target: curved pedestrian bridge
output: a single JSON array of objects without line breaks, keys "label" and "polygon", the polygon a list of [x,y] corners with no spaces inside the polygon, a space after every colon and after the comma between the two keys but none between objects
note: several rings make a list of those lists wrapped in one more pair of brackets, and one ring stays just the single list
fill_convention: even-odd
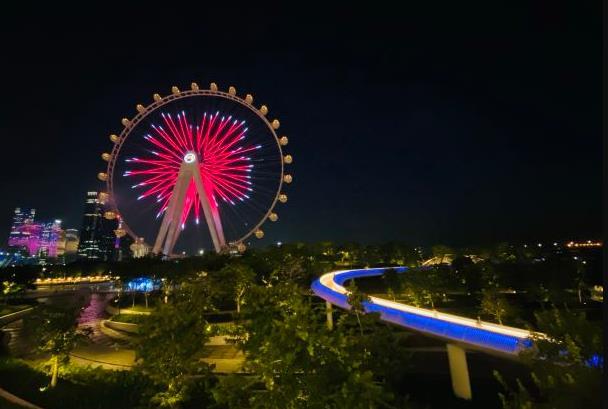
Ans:
[{"label": "curved pedestrian bridge", "polygon": [[[532,333],[527,330],[500,325],[404,304],[372,296],[369,302],[363,302],[366,312],[378,312],[381,319],[418,332],[453,343],[459,344],[467,349],[481,350],[485,352],[504,354],[515,356],[523,349],[528,348],[532,345]],[[342,285],[348,280],[365,277],[380,276],[390,268],[370,268],[338,271],[325,274],[313,283],[311,287],[315,294],[329,302],[342,308],[349,309],[348,298],[349,291]],[[392,267],[399,273],[407,273],[407,267]]]}]

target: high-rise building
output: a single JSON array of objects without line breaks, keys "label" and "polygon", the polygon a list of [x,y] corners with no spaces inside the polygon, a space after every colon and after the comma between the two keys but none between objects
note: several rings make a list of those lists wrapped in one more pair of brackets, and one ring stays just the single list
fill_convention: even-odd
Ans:
[{"label": "high-rise building", "polygon": [[8,243],[9,251],[18,252],[23,255],[27,256],[34,255],[37,253],[39,246],[39,227],[34,222],[36,210],[34,209],[23,209],[19,207],[14,210],[13,222],[9,236]]},{"label": "high-rise building", "polygon": [[38,256],[41,260],[47,261],[50,259],[57,259],[59,242],[62,234],[61,220],[55,220],[52,222],[40,223],[41,229],[39,245]]},{"label": "high-rise building", "polygon": [[97,192],[87,192],[85,204],[84,216],[80,233],[80,241],[78,245],[78,257],[88,259],[95,259],[107,261],[125,259],[131,256],[129,247],[133,241],[127,236],[117,239],[115,232],[118,227],[118,219],[109,220],[104,218],[104,211],[103,206],[99,201]]},{"label": "high-rise building", "polygon": [[57,243],[57,257],[62,257],[65,255],[66,239],[66,231],[65,229],[61,229],[59,233],[59,237]]},{"label": "high-rise building", "polygon": [[35,209],[28,209],[16,208],[13,219],[13,223],[9,237],[8,243],[9,247],[9,252],[17,253],[22,257],[22,261],[39,263],[56,262],[59,255],[58,248],[62,232],[61,225],[61,220],[55,220],[51,222],[35,222]]},{"label": "high-rise building", "polygon": [[98,192],[88,191],[86,197],[82,227],[80,233],[80,239],[78,247],[78,257],[88,259],[103,259],[101,252],[102,236],[102,221],[103,217],[102,206],[98,199]]},{"label": "high-rise building", "polygon": [[65,263],[69,263],[75,261],[78,255],[79,239],[78,229],[65,229],[65,244],[64,259]]}]

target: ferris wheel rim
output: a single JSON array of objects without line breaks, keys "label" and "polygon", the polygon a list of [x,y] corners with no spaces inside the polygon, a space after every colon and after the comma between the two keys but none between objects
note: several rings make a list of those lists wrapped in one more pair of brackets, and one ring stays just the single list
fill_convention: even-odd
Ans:
[{"label": "ferris wheel rim", "polygon": [[268,219],[277,204],[282,193],[285,173],[285,163],[284,154],[280,140],[273,125],[264,114],[252,104],[239,97],[234,93],[211,89],[192,89],[184,91],[180,91],[173,87],[173,92],[163,97],[154,93],[154,102],[146,106],[137,105],[138,113],[131,119],[123,119],[123,128],[112,148],[107,165],[107,174],[106,187],[109,197],[108,201],[111,207],[121,217],[122,227],[136,242],[140,237],[131,228],[120,212],[114,194],[114,172],[121,148],[137,125],[151,114],[167,104],[178,100],[195,97],[216,97],[235,102],[252,112],[260,118],[270,132],[278,149],[280,161],[279,183],[272,202],[264,215],[253,228],[237,239],[229,242],[228,246],[236,246],[242,243],[257,231]]}]

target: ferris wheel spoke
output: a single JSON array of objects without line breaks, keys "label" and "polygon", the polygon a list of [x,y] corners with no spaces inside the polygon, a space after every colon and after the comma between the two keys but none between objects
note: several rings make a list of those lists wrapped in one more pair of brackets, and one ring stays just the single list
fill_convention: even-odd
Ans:
[{"label": "ferris wheel spoke", "polygon": [[[165,114],[163,118],[171,133],[172,138],[176,141],[182,150],[187,150],[187,143],[178,130],[172,118],[171,114]],[[178,116],[179,118],[179,113]]]},{"label": "ferris wheel spoke", "polygon": [[177,117],[180,128],[180,134],[185,142],[185,144],[188,150],[192,150],[193,148],[191,142],[191,138],[189,137],[188,130],[188,125],[186,124],[186,120],[184,111],[183,110],[180,117],[180,113],[177,114]]},{"label": "ferris wheel spoke", "polygon": [[167,133],[161,125],[157,126],[153,124],[152,127],[157,133],[160,136],[174,149],[175,149],[175,152],[181,152],[181,149],[169,134],[167,134]]},{"label": "ferris wheel spoke", "polygon": [[[217,142],[218,136],[224,129],[229,122],[229,120],[226,120],[225,117],[222,117],[219,124],[218,125],[215,130],[215,133],[209,139],[209,145],[207,149],[213,151]],[[217,116],[219,115],[219,111],[216,115]]]},{"label": "ferris wheel spoke", "polygon": [[240,199],[242,200],[241,195],[242,197],[243,193],[226,182],[226,181],[216,178],[217,179],[213,180],[213,184],[218,187],[218,190],[222,190],[226,193],[232,194],[235,198]]},{"label": "ferris wheel spoke", "polygon": [[178,166],[182,159],[175,151],[170,149],[155,138],[148,134],[148,135],[144,136],[144,138],[148,140],[157,146],[165,151],[169,154],[174,156],[176,160],[177,161],[173,162],[178,164]]},{"label": "ferris wheel spoke", "polygon": [[209,143],[210,143],[210,133],[217,119],[219,113],[214,116],[212,113],[210,116],[210,118],[208,122],[207,127],[205,130],[205,134],[202,152],[203,152],[207,151]]},{"label": "ferris wheel spoke", "polygon": [[[215,136],[210,143],[209,150],[214,154],[222,153],[222,149],[221,151],[220,148],[224,148],[228,149],[228,145],[223,144],[226,140],[232,136],[234,132],[236,132],[244,124],[243,120],[240,124],[236,119],[230,128],[219,140],[215,141]],[[241,136],[244,135],[247,130],[246,127],[238,136],[232,139],[234,143],[234,141],[238,141]]]},{"label": "ferris wheel spoke", "polygon": [[167,190],[169,190],[171,186],[169,185],[158,185],[158,186],[151,188],[139,196],[138,199],[139,200],[143,198],[148,197],[156,193],[163,193]]}]

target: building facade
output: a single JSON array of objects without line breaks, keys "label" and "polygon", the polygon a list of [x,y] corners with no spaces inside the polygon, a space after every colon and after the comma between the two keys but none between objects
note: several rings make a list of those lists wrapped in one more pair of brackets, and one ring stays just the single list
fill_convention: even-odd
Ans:
[{"label": "building facade", "polygon": [[40,258],[48,259],[51,258],[58,258],[58,253],[59,241],[62,235],[61,220],[55,220],[52,222],[44,223],[40,223],[40,228],[41,232],[40,237],[40,246],[38,252]]},{"label": "building facade", "polygon": [[48,263],[57,262],[60,256],[59,252],[62,245],[60,243],[63,232],[61,225],[61,220],[55,220],[51,222],[35,222],[35,216],[36,212],[35,209],[30,209],[16,208],[14,213],[12,226],[8,241],[9,252],[20,256],[20,260],[39,263]]},{"label": "building facade", "polygon": [[76,260],[78,256],[79,240],[79,233],[77,229],[66,229],[65,232],[64,257],[65,264],[72,262]]},{"label": "building facade", "polygon": [[101,247],[102,247],[102,221],[103,215],[102,210],[102,206],[98,199],[98,192],[90,191],[86,194],[82,227],[80,231],[80,238],[78,246],[78,257],[85,259],[103,259]]},{"label": "building facade", "polygon": [[104,218],[104,209],[98,198],[98,192],[91,191],[86,194],[83,220],[78,247],[78,257],[82,259],[98,260],[103,261],[112,261],[129,257],[125,251],[130,243],[128,239],[117,240],[116,236],[114,231],[118,228],[118,219],[110,220]]},{"label": "building facade", "polygon": [[17,207],[14,212],[12,225],[8,240],[9,251],[15,252],[25,256],[35,255],[37,253],[39,246],[40,227],[34,223],[36,210]]}]

